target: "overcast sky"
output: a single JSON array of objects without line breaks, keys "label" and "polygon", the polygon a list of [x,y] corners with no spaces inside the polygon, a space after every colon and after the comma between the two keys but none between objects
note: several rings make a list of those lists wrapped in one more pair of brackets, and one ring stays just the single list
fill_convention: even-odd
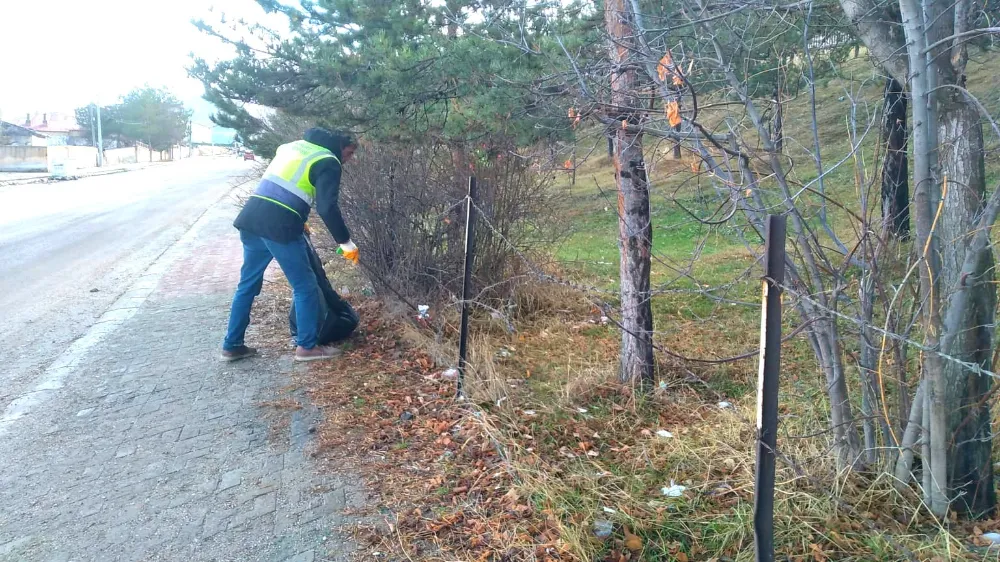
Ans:
[{"label": "overcast sky", "polygon": [[187,77],[185,69],[193,52],[207,59],[227,58],[233,54],[225,45],[195,29],[189,21],[198,17],[215,24],[222,12],[231,20],[241,18],[274,26],[282,24],[283,16],[267,16],[253,0],[169,0],[165,2],[148,0],[0,0],[0,40],[4,52],[0,59],[0,117],[10,120],[27,112],[68,111],[91,102],[110,104],[132,88],[146,84],[168,88],[183,100],[198,98],[202,93],[201,83]]}]

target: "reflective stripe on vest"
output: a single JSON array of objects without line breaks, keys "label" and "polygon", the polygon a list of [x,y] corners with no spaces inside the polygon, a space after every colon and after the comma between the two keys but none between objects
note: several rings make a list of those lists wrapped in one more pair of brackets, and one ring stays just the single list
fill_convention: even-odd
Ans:
[{"label": "reflective stripe on vest", "polygon": [[294,212],[304,221],[307,217],[311,206],[315,198],[315,187],[309,179],[309,173],[313,164],[325,158],[333,158],[339,162],[336,156],[330,151],[318,145],[301,140],[280,146],[265,173],[253,196],[269,201]]}]

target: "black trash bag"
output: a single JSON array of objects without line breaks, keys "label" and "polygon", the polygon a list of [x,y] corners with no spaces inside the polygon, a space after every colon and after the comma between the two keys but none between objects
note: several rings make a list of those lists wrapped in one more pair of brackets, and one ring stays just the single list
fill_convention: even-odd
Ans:
[{"label": "black trash bag", "polygon": [[[316,276],[321,293],[319,321],[318,345],[327,345],[347,339],[359,325],[359,316],[350,304],[339,296],[333,288],[322,266],[322,262],[312,245],[307,239],[310,263]],[[290,331],[293,338],[297,336],[295,306],[293,301],[289,314]]]}]

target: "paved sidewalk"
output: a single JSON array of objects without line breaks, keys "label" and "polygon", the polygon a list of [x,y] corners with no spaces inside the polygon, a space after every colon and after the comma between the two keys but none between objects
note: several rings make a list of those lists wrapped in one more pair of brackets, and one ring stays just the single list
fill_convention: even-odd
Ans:
[{"label": "paved sidewalk", "polygon": [[130,560],[295,561],[346,560],[351,546],[335,529],[348,521],[341,511],[364,501],[361,489],[350,475],[319,474],[308,453],[315,411],[306,406],[291,415],[291,424],[279,424],[262,404],[291,383],[291,357],[267,356],[227,365],[216,361],[240,261],[240,245],[231,224],[235,211],[227,199],[209,210],[188,234],[165,253],[98,323],[48,369],[32,392],[14,401],[0,417],[0,561],[99,561]]}]

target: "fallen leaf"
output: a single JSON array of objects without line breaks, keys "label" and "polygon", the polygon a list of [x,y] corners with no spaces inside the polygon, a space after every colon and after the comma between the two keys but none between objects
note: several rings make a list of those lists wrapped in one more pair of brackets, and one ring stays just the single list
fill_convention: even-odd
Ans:
[{"label": "fallen leaf", "polygon": [[810,543],[809,547],[812,554],[815,562],[826,562],[827,558],[823,550],[818,544],[814,543]]},{"label": "fallen leaf", "polygon": [[637,552],[643,549],[643,542],[641,537],[631,533],[629,529],[626,526],[623,531],[625,537],[624,544],[627,549],[633,552]]}]

